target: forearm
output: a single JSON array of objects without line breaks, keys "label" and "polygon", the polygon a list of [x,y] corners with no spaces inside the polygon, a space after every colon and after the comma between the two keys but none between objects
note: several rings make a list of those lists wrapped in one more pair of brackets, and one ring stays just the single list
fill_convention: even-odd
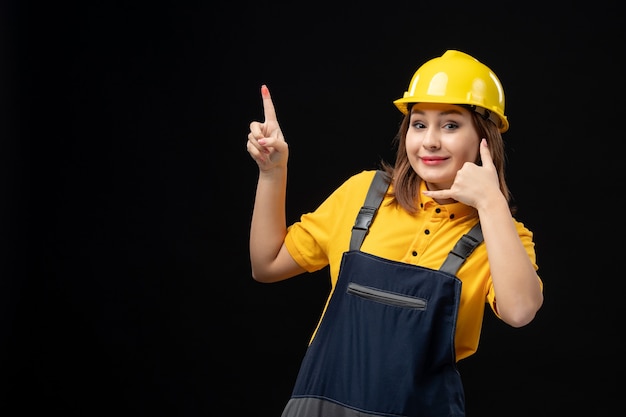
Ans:
[{"label": "forearm", "polygon": [[253,277],[260,281],[271,281],[271,266],[277,258],[283,244],[286,233],[286,218],[285,209],[286,195],[287,167],[274,169],[268,172],[260,171],[257,186],[250,231],[250,257]]},{"label": "forearm", "polygon": [[496,299],[496,305],[498,313],[503,320],[513,327],[520,327],[526,325],[534,318],[536,313],[543,303],[543,297],[538,276],[518,234],[506,200],[501,196],[493,199],[478,209],[485,242],[487,250]]}]

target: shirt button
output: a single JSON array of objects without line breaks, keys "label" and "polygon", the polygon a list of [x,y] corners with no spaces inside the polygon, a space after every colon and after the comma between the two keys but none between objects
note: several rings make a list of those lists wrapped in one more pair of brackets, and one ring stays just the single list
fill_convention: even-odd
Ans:
[{"label": "shirt button", "polygon": [[429,233],[431,232],[427,229],[423,232],[427,235],[431,234]]},{"label": "shirt button", "polygon": [[413,251],[412,254],[413,256],[417,256],[418,253],[415,251]]}]

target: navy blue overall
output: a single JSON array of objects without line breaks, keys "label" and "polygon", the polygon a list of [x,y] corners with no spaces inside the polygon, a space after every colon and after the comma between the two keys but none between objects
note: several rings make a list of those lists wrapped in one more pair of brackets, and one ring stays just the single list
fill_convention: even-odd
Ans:
[{"label": "navy blue overall", "polygon": [[378,416],[435,417],[465,417],[464,389],[456,365],[454,338],[462,282],[454,274],[465,259],[483,239],[479,224],[457,243],[440,270],[436,270],[381,258],[358,250],[388,185],[386,177],[379,171],[354,227],[350,250],[343,254],[337,284],[316,334],[306,352],[290,399],[281,417],[355,417]]}]

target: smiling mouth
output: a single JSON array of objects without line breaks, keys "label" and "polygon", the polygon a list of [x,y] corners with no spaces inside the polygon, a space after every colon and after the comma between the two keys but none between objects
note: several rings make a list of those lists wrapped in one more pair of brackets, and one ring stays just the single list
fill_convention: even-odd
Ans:
[{"label": "smiling mouth", "polygon": [[423,157],[421,158],[420,158],[423,164],[426,165],[432,166],[441,164],[447,160],[449,158],[431,157]]}]

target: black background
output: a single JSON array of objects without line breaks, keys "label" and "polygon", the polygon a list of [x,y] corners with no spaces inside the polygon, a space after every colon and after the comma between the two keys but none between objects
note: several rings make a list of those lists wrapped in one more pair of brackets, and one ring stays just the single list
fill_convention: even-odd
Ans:
[{"label": "black background", "polygon": [[619,250],[623,164],[617,162],[623,141],[624,29],[617,2],[595,2],[580,6],[525,2],[323,2],[275,4],[271,2],[135,2],[93,1],[77,3],[10,1],[2,5],[2,223],[2,272],[0,292],[0,416],[17,416],[56,412],[66,416],[134,415],[139,416],[279,416],[290,394],[299,363],[328,291],[327,270],[267,286],[251,280],[246,241],[258,169],[245,150],[249,121],[262,118],[260,86],[268,83],[291,151],[287,210],[289,221],[314,208],[348,176],[394,157],[391,142],[402,116],[391,102],[402,95],[418,65],[452,48],[468,52],[495,70],[505,87],[510,130],[506,134],[509,185],[520,208],[518,218],[535,232],[540,273],[545,283],[545,304],[534,322],[521,329],[508,328],[487,312],[479,352],[459,364],[466,388],[468,417],[508,416],[607,415],[622,402],[618,392],[623,350],[617,340],[623,308]]}]

